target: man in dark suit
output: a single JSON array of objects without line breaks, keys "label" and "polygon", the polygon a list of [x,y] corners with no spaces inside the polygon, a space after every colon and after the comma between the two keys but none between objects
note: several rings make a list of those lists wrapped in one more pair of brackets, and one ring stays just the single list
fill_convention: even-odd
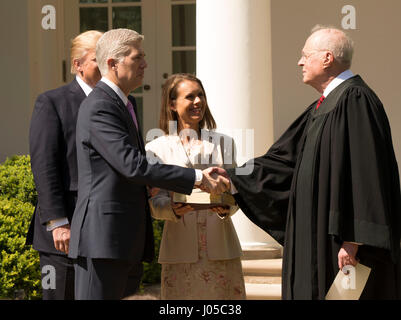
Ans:
[{"label": "man in dark suit", "polygon": [[[96,56],[103,77],[80,107],[77,124],[77,149],[79,178],[78,185],[78,199],[72,223],[69,256],[75,259],[75,287],[76,299],[122,299],[129,273],[136,266],[140,269],[141,261],[151,261],[154,257],[153,231],[148,204],[148,195],[147,186],[157,187],[187,194],[191,193],[195,185],[214,193],[220,193],[228,189],[229,183],[228,179],[211,175],[211,169],[202,171],[174,166],[148,163],[136,113],[135,99],[128,94],[141,85],[147,65],[142,45],[143,36],[134,31],[126,29],[117,29],[105,33],[97,43]],[[142,276],[138,272],[138,279]]]},{"label": "man in dark suit", "polygon": [[[38,194],[38,201],[27,236],[27,244],[33,244],[33,248],[39,252],[41,270],[46,266],[51,266],[55,272],[55,286],[43,286],[43,300],[74,300],[74,270],[72,260],[67,257],[70,234],[70,222],[76,205],[78,172],[77,167],[75,133],[78,111],[80,105],[101,77],[96,61],[96,44],[102,33],[95,31],[88,31],[78,36],[72,41],[71,52],[71,72],[76,75],[73,81],[69,84],[42,94],[37,98],[32,117],[30,129],[30,145],[31,165]],[[42,277],[48,275],[44,273]]]}]

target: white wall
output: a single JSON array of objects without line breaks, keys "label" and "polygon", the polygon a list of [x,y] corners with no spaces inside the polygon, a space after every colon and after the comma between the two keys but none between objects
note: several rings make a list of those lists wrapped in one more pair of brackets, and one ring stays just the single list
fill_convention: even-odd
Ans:
[{"label": "white wall", "polygon": [[0,78],[0,94],[1,98],[0,107],[0,163],[8,156],[15,154],[26,154],[28,150],[27,131],[30,118],[29,111],[29,72],[28,45],[28,29],[27,22],[28,18],[27,5],[27,0],[0,0],[0,39],[2,44],[0,52],[0,70],[2,70],[2,75]]},{"label": "white wall", "polygon": [[[38,95],[43,92],[57,87],[64,84],[62,77],[62,61],[68,54],[68,49],[65,45],[65,34],[71,35],[70,27],[65,33],[63,14],[64,0],[0,0],[0,28],[1,54],[0,65],[3,75],[0,79],[1,97],[0,110],[1,114],[0,123],[0,163],[8,157],[17,154],[29,154],[29,126],[34,103]],[[47,5],[53,5],[56,9],[56,30],[45,30],[42,26],[42,20],[44,16],[41,9]],[[67,64],[67,76],[70,71]]]},{"label": "white wall", "polygon": [[274,134],[276,140],[299,114],[312,102],[320,96],[314,89],[302,83],[302,71],[297,65],[304,43],[314,25],[318,24],[333,25],[340,28],[344,16],[341,11],[344,5],[353,5],[356,10],[356,30],[347,30],[355,43],[355,55],[352,69],[354,73],[361,75],[382,100],[391,125],[394,146],[399,166],[401,162],[401,77],[401,64],[400,60],[401,44],[400,36],[401,28],[401,1],[397,0],[380,1],[376,0],[339,0],[333,1],[323,0],[272,0],[273,97],[274,113]]}]

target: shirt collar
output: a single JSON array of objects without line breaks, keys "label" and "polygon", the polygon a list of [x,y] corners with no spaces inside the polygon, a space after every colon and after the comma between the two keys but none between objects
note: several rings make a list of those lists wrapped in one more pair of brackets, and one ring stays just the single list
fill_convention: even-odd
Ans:
[{"label": "shirt collar", "polygon": [[107,85],[120,97],[126,107],[127,103],[128,105],[128,98],[117,85],[108,79],[104,77],[102,77],[101,81],[105,83]]},{"label": "shirt collar", "polygon": [[326,97],[336,88],[343,82],[353,77],[354,75],[351,70],[346,70],[335,78],[336,79],[332,80],[324,91],[323,95]]},{"label": "shirt collar", "polygon": [[80,87],[81,87],[87,97],[90,94],[93,89],[93,88],[89,86],[86,82],[77,75],[76,77],[76,81],[77,81]]}]

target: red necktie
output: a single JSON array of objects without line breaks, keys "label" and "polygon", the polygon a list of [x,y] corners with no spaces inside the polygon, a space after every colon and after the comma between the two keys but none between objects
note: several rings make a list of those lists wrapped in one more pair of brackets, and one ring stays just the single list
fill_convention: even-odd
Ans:
[{"label": "red necktie", "polygon": [[136,125],[137,131],[138,129],[138,124],[136,116],[134,110],[132,103],[128,100],[127,107],[131,115],[135,125]]},{"label": "red necktie", "polygon": [[318,109],[324,100],[326,98],[322,95],[319,100],[316,107],[316,110],[318,110]]}]

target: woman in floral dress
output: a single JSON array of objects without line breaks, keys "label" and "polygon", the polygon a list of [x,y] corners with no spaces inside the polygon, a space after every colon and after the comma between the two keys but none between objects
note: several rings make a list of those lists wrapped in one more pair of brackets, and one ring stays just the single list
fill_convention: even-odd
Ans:
[{"label": "woman in floral dress", "polygon": [[[165,190],[160,190],[149,200],[153,218],[165,220],[158,261],[162,264],[161,287],[161,299],[178,300],[187,299],[196,300],[245,299],[245,289],[240,257],[242,253],[240,244],[230,216],[237,211],[238,206],[216,207],[200,207],[196,205],[187,205],[172,202],[171,194]],[[209,109],[204,89],[200,80],[189,74],[177,74],[170,77],[164,85],[160,121],[160,127],[166,134],[147,144],[148,160],[198,169],[205,169],[212,166],[235,167],[235,161],[227,161],[231,164],[224,164],[224,160],[233,158],[233,142],[230,137],[215,133],[216,124]]]}]

